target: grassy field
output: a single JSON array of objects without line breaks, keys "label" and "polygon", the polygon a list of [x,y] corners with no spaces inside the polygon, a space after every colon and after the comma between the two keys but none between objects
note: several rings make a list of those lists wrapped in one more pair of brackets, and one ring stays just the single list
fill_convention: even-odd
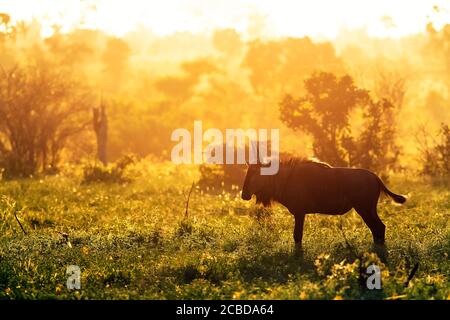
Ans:
[{"label": "grassy field", "polygon": [[[303,256],[293,254],[293,217],[280,205],[267,210],[239,199],[239,190],[213,195],[196,188],[190,197],[189,214],[185,217],[186,197],[192,182],[199,179],[197,168],[143,162],[134,166],[129,173],[135,180],[126,184],[103,183],[81,184],[82,173],[79,167],[66,167],[59,175],[25,180],[0,181],[0,299],[446,299],[450,298],[449,276],[450,272],[450,195],[449,186],[409,177],[392,177],[388,184],[390,190],[409,195],[405,206],[398,206],[383,198],[379,205],[379,213],[387,228],[387,252],[379,257],[372,248],[372,238],[368,229],[354,211],[342,217],[311,215],[306,217]],[[370,291],[361,285],[361,269],[372,263],[380,265],[382,273],[382,289]],[[66,269],[69,264],[81,267],[81,290],[69,291],[66,287]],[[408,286],[403,285],[416,262],[420,266]],[[69,234],[68,241],[58,232]],[[21,229],[15,215],[22,224],[26,234]]]}]

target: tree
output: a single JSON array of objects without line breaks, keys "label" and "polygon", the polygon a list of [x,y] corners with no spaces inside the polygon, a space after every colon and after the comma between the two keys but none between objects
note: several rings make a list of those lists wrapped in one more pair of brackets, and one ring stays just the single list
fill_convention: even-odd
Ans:
[{"label": "tree", "polygon": [[433,25],[430,23],[427,25],[428,41],[425,48],[425,53],[428,53],[429,55],[437,60],[439,67],[439,73],[441,73],[444,80],[446,84],[448,89],[450,90],[450,24],[444,25],[441,30],[436,30]]},{"label": "tree", "polygon": [[230,57],[239,53],[243,47],[243,43],[239,34],[233,29],[221,29],[223,30],[218,30],[214,32],[213,37],[213,42],[214,46],[218,51],[227,56]]},{"label": "tree", "polygon": [[97,156],[99,161],[103,163],[103,165],[107,165],[108,160],[107,159],[107,149],[108,127],[108,120],[106,112],[105,106],[102,101],[100,108],[93,108],[93,127],[96,135],[97,145]]},{"label": "tree", "polygon": [[182,63],[181,68],[182,73],[178,76],[167,76],[157,79],[155,83],[155,88],[167,98],[167,99],[172,100],[179,104],[182,103],[195,95],[195,90],[203,78],[209,75],[222,72],[211,60],[203,58]]},{"label": "tree", "polygon": [[[400,152],[394,142],[395,128],[392,124],[391,120],[394,116],[392,104],[386,98],[375,103],[370,96],[368,91],[357,87],[350,76],[346,75],[338,77],[333,74],[324,72],[317,72],[305,81],[306,94],[302,97],[297,99],[287,94],[280,104],[280,118],[289,127],[295,130],[301,130],[310,134],[313,139],[313,148],[315,156],[336,166],[359,166],[380,172],[392,167]],[[359,135],[355,135],[352,131],[351,115],[358,109],[363,113],[363,129]]]},{"label": "tree", "polygon": [[308,132],[313,136],[314,142],[314,152],[316,156],[323,160],[331,162],[332,164],[341,166],[349,163],[349,158],[343,145],[350,138],[349,133],[349,113],[358,105],[368,104],[369,98],[368,91],[357,88],[349,76],[337,78],[334,74],[322,72],[314,74],[305,81],[305,88],[307,92],[305,96],[299,99],[294,99],[291,95],[287,95],[281,103],[281,120],[294,129],[299,129]]},{"label": "tree", "polygon": [[450,126],[447,124],[441,123],[441,127],[437,139],[434,139],[432,135],[428,133],[424,126],[420,127],[416,135],[416,140],[419,146],[422,166],[421,173],[432,176],[439,176],[448,177],[450,174]]},{"label": "tree", "polygon": [[374,92],[379,99],[387,99],[391,101],[394,106],[400,109],[403,105],[407,88],[407,77],[405,76],[398,70],[390,71],[386,69],[378,68],[377,73],[375,77]]},{"label": "tree", "polygon": [[328,42],[320,43],[316,43],[307,37],[301,38],[287,38],[267,41],[257,40],[248,43],[248,48],[241,65],[249,71],[249,81],[254,93],[255,98],[259,100],[257,106],[259,123],[273,123],[273,119],[278,117],[277,109],[272,107],[286,94],[299,94],[298,84],[303,82],[312,72],[319,70],[329,70],[333,72],[339,72],[343,70],[343,65],[340,59],[336,55],[332,44]]},{"label": "tree", "polygon": [[334,48],[331,43],[315,43],[308,37],[302,38],[289,38],[264,42],[257,40],[249,43],[247,52],[243,62],[243,66],[249,69],[251,85],[257,95],[268,97],[273,96],[278,100],[281,94],[293,92],[299,82],[303,81],[310,73],[316,70],[325,70],[340,71],[343,69],[341,60],[335,54]]},{"label": "tree", "polygon": [[42,63],[23,67],[17,66],[8,70],[2,69],[0,76],[0,109],[1,165],[8,176],[29,176],[41,170],[55,169],[58,163],[60,153],[68,138],[84,129],[88,122],[86,113],[89,104],[87,94],[78,88],[77,84],[68,77],[66,72],[59,72],[57,67]]},{"label": "tree", "polygon": [[397,168],[397,160],[401,150],[395,142],[395,135],[396,131],[395,120],[395,111],[396,107],[387,99],[383,99],[376,102],[370,100],[363,110],[364,128],[358,137],[354,137],[350,135],[344,143],[344,147],[349,154],[349,166],[357,166],[370,169],[381,174],[386,174],[387,169],[393,169]]}]

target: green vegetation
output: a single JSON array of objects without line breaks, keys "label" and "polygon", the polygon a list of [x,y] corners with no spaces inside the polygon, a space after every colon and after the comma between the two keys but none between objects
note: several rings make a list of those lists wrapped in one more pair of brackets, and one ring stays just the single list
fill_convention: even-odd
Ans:
[{"label": "green vegetation", "polygon": [[[387,255],[378,257],[372,247],[372,237],[360,217],[353,212],[341,217],[311,215],[306,218],[303,256],[294,254],[292,237],[293,219],[284,207],[276,206],[269,210],[241,200],[237,189],[213,195],[196,187],[190,197],[187,218],[185,214],[186,199],[192,183],[200,178],[199,168],[141,161],[127,167],[127,174],[134,178],[121,183],[95,182],[83,183],[83,167],[67,166],[56,176],[0,182],[0,299],[297,299],[445,299],[449,298],[450,250],[450,193],[448,184],[405,176],[393,176],[388,184],[392,190],[409,195],[407,203],[402,207],[383,199],[379,205],[379,213],[387,228]],[[360,264],[355,255],[363,256],[362,268],[374,263],[382,268],[382,290],[369,291],[360,286]],[[82,273],[82,290],[70,292],[66,287],[66,269],[68,265],[79,265]],[[403,284],[416,263],[420,266],[407,287]],[[16,216],[26,233],[22,231]]]}]

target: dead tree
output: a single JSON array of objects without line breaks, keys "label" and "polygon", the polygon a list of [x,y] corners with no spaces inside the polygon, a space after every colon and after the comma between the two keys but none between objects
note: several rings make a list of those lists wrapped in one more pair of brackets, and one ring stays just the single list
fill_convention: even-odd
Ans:
[{"label": "dead tree", "polygon": [[93,108],[93,124],[94,130],[96,134],[97,144],[97,156],[100,162],[107,166],[107,148],[108,126],[108,121],[104,104],[102,102],[100,108]]}]

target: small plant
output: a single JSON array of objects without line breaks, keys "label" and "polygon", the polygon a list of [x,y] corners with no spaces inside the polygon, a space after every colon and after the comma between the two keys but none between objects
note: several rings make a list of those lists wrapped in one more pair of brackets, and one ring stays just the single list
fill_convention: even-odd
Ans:
[{"label": "small plant", "polygon": [[193,233],[194,229],[194,225],[192,221],[193,220],[185,219],[184,219],[179,222],[178,227],[176,231],[176,235],[177,237],[181,237],[189,235]]},{"label": "small plant", "polygon": [[251,211],[251,215],[257,223],[261,226],[270,226],[271,224],[271,219],[273,215],[272,209],[261,206],[255,206]]},{"label": "small plant", "polygon": [[83,172],[83,178],[82,183],[85,184],[98,182],[113,183],[125,183],[130,181],[130,177],[126,175],[126,170],[128,166],[136,162],[135,157],[130,155],[127,155],[122,157],[118,160],[112,165],[105,166],[97,163],[93,165],[88,165],[84,167]]}]

